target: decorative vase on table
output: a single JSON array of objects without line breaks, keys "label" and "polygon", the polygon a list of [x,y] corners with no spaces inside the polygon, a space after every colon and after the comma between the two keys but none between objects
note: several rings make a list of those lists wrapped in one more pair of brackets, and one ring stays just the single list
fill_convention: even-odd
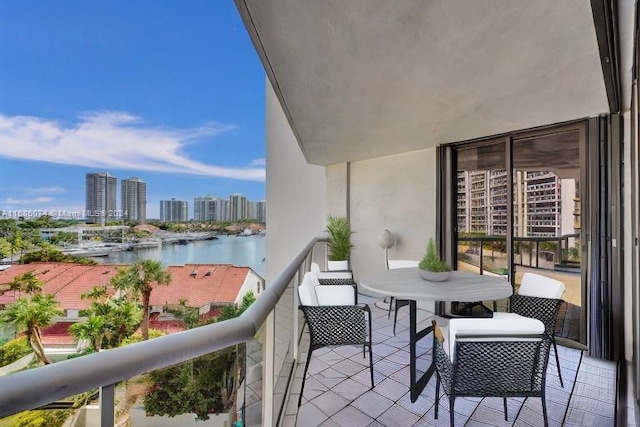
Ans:
[{"label": "decorative vase on table", "polygon": [[421,277],[425,280],[433,282],[441,282],[446,281],[449,277],[451,271],[436,272],[427,270],[419,269],[419,273]]},{"label": "decorative vase on table", "polygon": [[440,282],[448,280],[451,268],[446,262],[441,260],[436,247],[435,243],[433,239],[429,239],[426,253],[419,265],[419,272],[421,277],[425,280],[433,282]]}]

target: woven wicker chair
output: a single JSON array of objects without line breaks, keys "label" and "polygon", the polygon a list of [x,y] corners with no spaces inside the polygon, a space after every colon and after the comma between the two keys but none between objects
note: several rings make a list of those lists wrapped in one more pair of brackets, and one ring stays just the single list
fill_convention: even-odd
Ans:
[{"label": "woven wicker chair", "polygon": [[512,295],[510,298],[510,309],[511,313],[515,313],[523,316],[538,319],[545,325],[545,332],[554,348],[557,369],[561,386],[564,387],[561,371],[560,364],[555,336],[555,330],[557,315],[560,307],[564,301],[560,299],[545,298],[520,295]]},{"label": "woven wicker chair", "polygon": [[565,285],[560,281],[533,273],[528,272],[523,275],[519,292],[519,294],[510,296],[510,313],[494,313],[494,317],[500,317],[509,316],[509,314],[517,314],[523,316],[540,320],[545,326],[545,332],[553,344],[557,369],[561,386],[564,387],[555,337],[555,331],[558,312],[561,306],[564,302],[561,298],[564,292]]},{"label": "woven wicker chair", "polygon": [[301,304],[299,308],[303,313],[309,329],[310,345],[305,366],[298,404],[300,406],[303,394],[305,381],[311,357],[313,351],[323,347],[349,345],[363,345],[363,357],[366,357],[366,350],[368,346],[371,387],[374,388],[372,341],[371,335],[372,327],[371,311],[367,304],[354,304],[357,293],[352,285],[316,285],[316,280],[313,273],[307,273],[298,289]]},{"label": "woven wicker chair", "polygon": [[450,426],[454,427],[454,405],[457,397],[503,397],[505,421],[508,421],[506,397],[540,397],[542,401],[544,425],[548,425],[545,397],[545,379],[550,343],[545,334],[490,335],[472,336],[458,335],[455,343],[453,358],[445,351],[444,338],[439,327],[434,323],[434,354],[437,380],[436,385],[435,419],[438,418],[440,383],[449,398]]}]

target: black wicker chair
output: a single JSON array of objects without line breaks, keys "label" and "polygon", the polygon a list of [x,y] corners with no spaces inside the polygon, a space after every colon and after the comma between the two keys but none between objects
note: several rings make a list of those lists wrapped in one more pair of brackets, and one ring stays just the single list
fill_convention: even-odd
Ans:
[{"label": "black wicker chair", "polygon": [[366,357],[366,348],[368,347],[371,382],[371,388],[374,388],[372,343],[371,334],[371,312],[369,306],[365,304],[355,305],[317,306],[302,306],[298,307],[303,311],[309,329],[310,339],[310,345],[304,371],[298,406],[300,406],[303,394],[304,386],[310,360],[313,351],[322,347],[348,345],[363,345],[363,357]]},{"label": "black wicker chair", "polygon": [[458,336],[455,345],[453,362],[443,347],[444,338],[440,329],[434,321],[434,354],[437,380],[436,385],[435,418],[438,418],[440,383],[449,398],[450,426],[454,427],[454,405],[457,397],[503,397],[505,420],[508,422],[506,397],[540,397],[542,401],[544,425],[548,425],[545,397],[545,379],[550,347],[550,341],[545,334],[529,335]]},{"label": "black wicker chair", "polygon": [[545,326],[545,333],[553,345],[557,369],[561,386],[564,387],[561,372],[560,364],[555,337],[555,331],[558,312],[564,301],[560,299],[539,297],[520,295],[512,295],[510,298],[510,312],[518,314],[525,317],[534,318],[540,320]]}]

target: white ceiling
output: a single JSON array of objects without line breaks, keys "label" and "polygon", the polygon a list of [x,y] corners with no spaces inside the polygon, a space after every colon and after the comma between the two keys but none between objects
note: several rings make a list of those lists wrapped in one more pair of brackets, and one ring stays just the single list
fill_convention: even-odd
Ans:
[{"label": "white ceiling", "polygon": [[439,0],[236,0],[239,8],[308,162],[323,165],[359,160],[433,147],[439,144],[475,138],[581,118],[609,111],[590,5],[587,0]]}]

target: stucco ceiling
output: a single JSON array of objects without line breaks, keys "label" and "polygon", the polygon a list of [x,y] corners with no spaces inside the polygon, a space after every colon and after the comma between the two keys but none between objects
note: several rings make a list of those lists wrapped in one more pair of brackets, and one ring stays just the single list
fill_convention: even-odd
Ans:
[{"label": "stucco ceiling", "polygon": [[304,0],[235,0],[308,162],[323,165],[360,160],[433,147],[439,144],[475,138],[581,118],[608,111],[608,107],[592,15],[589,1],[527,0]]}]

